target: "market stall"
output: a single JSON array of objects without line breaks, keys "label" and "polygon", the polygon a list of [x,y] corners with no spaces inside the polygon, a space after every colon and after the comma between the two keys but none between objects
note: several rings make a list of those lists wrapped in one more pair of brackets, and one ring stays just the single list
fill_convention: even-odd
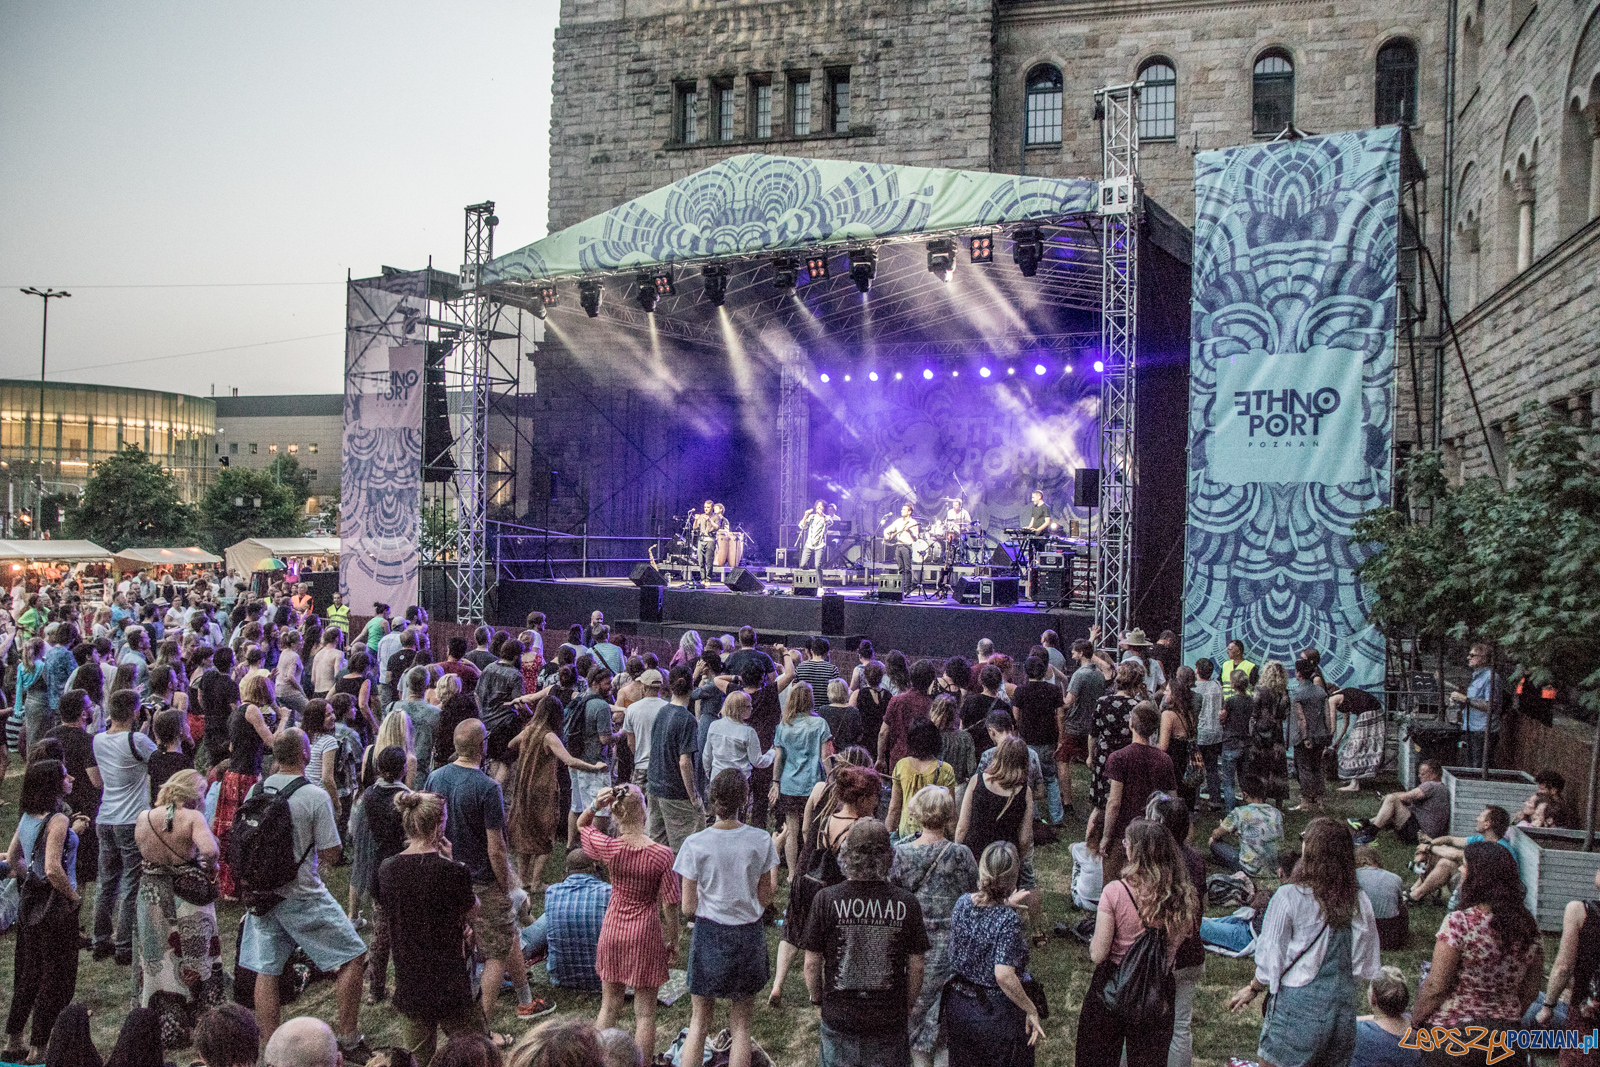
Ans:
[{"label": "market stall", "polygon": [[226,567],[243,577],[260,568],[263,562],[269,559],[300,562],[299,569],[336,569],[340,550],[340,538],[316,537],[299,538],[248,538],[225,549]]}]

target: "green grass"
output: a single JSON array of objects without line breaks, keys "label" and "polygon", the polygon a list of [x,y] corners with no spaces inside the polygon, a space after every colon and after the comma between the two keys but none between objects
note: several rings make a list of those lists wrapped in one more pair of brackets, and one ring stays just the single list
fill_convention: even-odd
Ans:
[{"label": "green grass", "polygon": [[[1196,1063],[1213,1067],[1232,1055],[1254,1058],[1261,1016],[1255,1005],[1235,1015],[1225,1009],[1228,996],[1251,977],[1253,962],[1207,954],[1206,972],[1197,992],[1194,1025]],[[1037,1054],[1039,1064],[1070,1064],[1077,1017],[1092,969],[1086,948],[1076,941],[1057,939],[1033,950],[1030,969],[1046,985],[1052,1016],[1045,1024],[1047,1039]],[[808,1005],[799,965],[790,972],[784,1010],[769,1010],[761,998],[756,1016],[755,1038],[780,1066],[816,1063],[816,1012]],[[132,1006],[132,971],[82,954],[76,998],[92,1011],[95,1039],[103,1054],[109,1055],[126,1010]],[[1035,856],[1047,923],[1082,918],[1070,898],[1070,841],[1083,834],[1080,822],[1058,843],[1040,848]],[[1399,966],[1415,990],[1419,962],[1431,953],[1432,941],[1443,914],[1438,907],[1412,908],[1412,950],[1384,954],[1384,963]],[[374,1048],[399,1041],[397,1013],[385,1006],[363,1006],[360,1025]],[[598,1011],[599,995],[553,989],[545,982],[542,967],[533,976],[535,994],[553,997],[562,1012],[592,1016]],[[308,1014],[331,1020],[335,1013],[331,983],[315,983],[293,1005],[285,1005],[284,1018]],[[1359,794],[1328,792],[1329,815],[1341,817],[1373,814],[1378,794],[1370,787]],[[663,1050],[688,1019],[688,996],[658,1013],[659,1048]],[[1410,850],[1385,834],[1378,843],[1388,867],[1409,881]],[[235,928],[241,914],[236,906],[218,905],[225,960],[231,972]],[[518,1034],[527,1028],[515,1017],[514,998],[505,994],[492,1021],[494,1029]],[[14,826],[20,774],[13,773],[0,788],[7,826]],[[325,872],[336,898],[346,899],[348,867]],[[1286,813],[1286,836],[1294,841],[1310,819],[1303,813]],[[1217,821],[1217,815],[1200,815],[1192,839],[1201,846]],[[10,988],[12,951],[0,950],[0,986]],[[1081,809],[1086,803],[1087,781],[1080,766],[1074,790]],[[562,864],[555,858],[546,868],[546,880],[559,879]],[[769,949],[775,965],[778,930],[769,930]],[[1554,960],[1555,943],[1547,943],[1546,960]],[[83,912],[86,926],[93,911],[87,900]],[[726,1025],[726,1009],[719,1013],[719,1026]],[[184,1063],[189,1054],[176,1053],[173,1058]],[[631,1028],[631,1014],[621,1022]]]}]

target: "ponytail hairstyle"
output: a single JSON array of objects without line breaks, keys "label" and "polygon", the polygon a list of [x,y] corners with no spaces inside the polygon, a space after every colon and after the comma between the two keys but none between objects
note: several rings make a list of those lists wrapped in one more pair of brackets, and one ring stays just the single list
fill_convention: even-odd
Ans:
[{"label": "ponytail hairstyle", "polygon": [[433,843],[442,831],[446,815],[445,798],[435,793],[421,791],[401,792],[394,797],[393,803],[402,816],[402,827],[407,837],[413,841]]},{"label": "ponytail hairstyle", "polygon": [[719,773],[710,784],[710,801],[713,815],[717,820],[740,819],[749,796],[749,788],[742,774],[734,768],[728,768]]},{"label": "ponytail hairstyle", "polygon": [[1016,889],[1020,870],[1020,862],[1016,846],[1008,840],[994,841],[985,848],[979,860],[978,888],[974,896],[981,899],[981,904],[985,906],[1004,904]]}]

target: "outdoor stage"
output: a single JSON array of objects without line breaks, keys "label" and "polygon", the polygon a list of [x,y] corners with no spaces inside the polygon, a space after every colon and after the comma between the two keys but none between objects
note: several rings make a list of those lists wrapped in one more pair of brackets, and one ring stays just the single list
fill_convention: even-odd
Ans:
[{"label": "outdoor stage", "polygon": [[981,607],[940,600],[879,601],[870,597],[865,587],[830,588],[817,597],[790,595],[787,586],[768,586],[768,593],[737,593],[718,582],[699,590],[675,585],[662,590],[660,621],[641,620],[641,601],[647,610],[656,588],[638,588],[625,578],[595,578],[501,583],[492,622],[514,630],[521,627],[529,611],[545,612],[550,633],[558,633],[574,623],[587,623],[592,610],[601,610],[616,632],[633,636],[658,637],[675,643],[685,630],[698,630],[703,638],[734,632],[743,625],[755,627],[763,644],[779,641],[794,645],[796,637],[827,636],[836,648],[853,649],[861,636],[871,640],[880,657],[888,649],[898,649],[913,657],[971,656],[979,638],[991,637],[997,650],[1021,658],[1047,628],[1056,630],[1065,644],[1088,635],[1093,613],[1085,610],[1047,609],[1026,605]]}]

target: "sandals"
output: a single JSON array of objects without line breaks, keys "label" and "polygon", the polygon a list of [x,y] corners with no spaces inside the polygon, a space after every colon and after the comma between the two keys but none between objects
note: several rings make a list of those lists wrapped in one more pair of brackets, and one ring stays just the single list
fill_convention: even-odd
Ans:
[{"label": "sandals", "polygon": [[517,1039],[511,1034],[503,1032],[495,1032],[491,1031],[488,1035],[494,1047],[498,1050],[507,1051],[515,1044]]}]

